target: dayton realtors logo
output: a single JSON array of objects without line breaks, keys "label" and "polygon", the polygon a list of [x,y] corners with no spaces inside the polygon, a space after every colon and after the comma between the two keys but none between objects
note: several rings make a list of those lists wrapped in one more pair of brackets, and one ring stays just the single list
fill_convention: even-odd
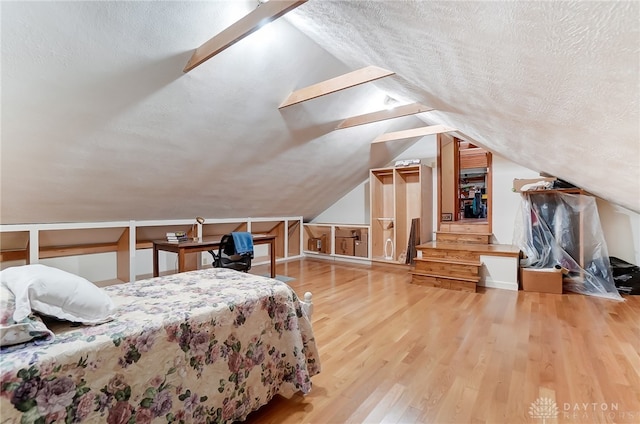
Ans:
[{"label": "dayton realtors logo", "polygon": [[556,419],[559,413],[558,408],[554,400],[544,397],[539,397],[536,401],[531,403],[529,410],[529,414],[532,418],[541,419],[543,424],[546,424],[547,419]]},{"label": "dayton realtors logo", "polygon": [[534,419],[541,420],[542,424],[547,424],[547,420],[553,420],[560,419],[569,422],[584,422],[594,420],[608,422],[640,423],[640,411],[621,411],[618,403],[561,403],[561,410],[553,399],[545,397],[540,397],[534,402],[532,402],[529,408],[529,416]]},{"label": "dayton realtors logo", "polygon": [[565,403],[562,404],[562,418],[565,420],[572,420],[580,422],[591,421],[595,418],[599,421],[606,421],[636,423],[640,422],[640,411],[633,411],[621,410],[618,403]]}]

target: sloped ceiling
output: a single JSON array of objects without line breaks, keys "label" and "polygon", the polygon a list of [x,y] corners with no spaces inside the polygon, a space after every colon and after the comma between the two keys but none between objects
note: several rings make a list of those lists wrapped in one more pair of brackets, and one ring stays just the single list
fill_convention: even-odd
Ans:
[{"label": "sloped ceiling", "polygon": [[377,85],[397,96],[419,101],[438,110],[424,115],[429,121],[457,128],[464,137],[531,169],[557,176],[615,203],[640,212],[640,2],[590,2],[574,1],[552,2],[477,2],[312,1],[287,16],[295,25],[333,55],[352,68],[364,63],[376,63],[396,71],[399,77],[392,81],[383,81]]},{"label": "sloped ceiling", "polygon": [[[527,167],[561,177],[615,203],[640,212],[639,55],[639,3],[538,2],[534,3],[310,1],[187,73],[181,72],[193,49],[257,6],[254,1],[162,2],[2,2],[2,98],[0,222],[4,224],[187,218],[300,215],[312,218],[368,177],[368,169],[386,164],[417,140],[369,145],[378,134],[437,122],[458,128],[462,136]],[[371,64],[395,71],[395,76],[279,110],[278,105],[294,90]],[[346,117],[378,110],[387,94],[406,102],[419,101],[438,110],[420,115],[335,131],[336,124]]]}]

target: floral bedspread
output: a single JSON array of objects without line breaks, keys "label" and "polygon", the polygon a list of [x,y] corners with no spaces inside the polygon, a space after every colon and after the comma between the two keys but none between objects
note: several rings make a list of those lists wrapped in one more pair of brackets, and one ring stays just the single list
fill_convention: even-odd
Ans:
[{"label": "floral bedspread", "polygon": [[76,326],[57,333],[55,340],[47,343],[37,342],[5,348],[0,352],[0,421],[20,423],[81,422],[131,423],[168,422],[182,423],[227,422],[245,419],[250,412],[265,404],[277,393],[289,396],[298,390],[306,394],[311,388],[310,377],[320,372],[320,362],[311,326],[293,290],[280,281],[230,270],[210,268],[104,288],[119,308],[118,317],[113,321],[94,326]]}]

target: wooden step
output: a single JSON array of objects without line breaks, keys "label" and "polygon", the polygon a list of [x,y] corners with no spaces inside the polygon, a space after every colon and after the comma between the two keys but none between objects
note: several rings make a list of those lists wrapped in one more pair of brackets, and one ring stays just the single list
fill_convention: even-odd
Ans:
[{"label": "wooden step", "polygon": [[446,232],[469,233],[490,233],[489,228],[489,224],[485,221],[476,223],[464,221],[462,222],[444,222],[440,224],[440,231]]},{"label": "wooden step", "polygon": [[424,272],[432,274],[437,274],[442,276],[463,277],[473,277],[479,275],[479,270],[482,265],[480,261],[471,261],[455,259],[437,258],[421,258],[415,258],[415,272]]},{"label": "wooden step", "polygon": [[519,258],[520,250],[517,246],[509,245],[476,244],[470,243],[445,243],[441,241],[433,241],[416,246],[422,257],[416,258],[415,267],[412,273],[412,283],[448,289],[475,292],[481,277],[479,271],[482,264],[480,260],[480,255],[512,257]]},{"label": "wooden step", "polygon": [[471,253],[479,255],[499,256],[510,257],[517,257],[520,255],[520,251],[519,247],[513,245],[493,244],[486,245],[482,244],[454,243],[446,243],[433,241],[417,245],[416,249],[422,252],[423,256],[426,256],[434,252],[441,254],[444,254],[441,252],[453,252],[457,251]]},{"label": "wooden step", "polygon": [[454,278],[443,276],[420,272],[412,272],[412,283],[425,286],[442,288],[452,290],[472,292],[476,292],[477,284],[479,281],[479,276],[475,279],[463,278]]},{"label": "wooden step", "polygon": [[436,241],[450,243],[458,243],[481,244],[489,244],[491,240],[492,233],[473,233],[463,232],[441,231],[437,231],[436,234]]},{"label": "wooden step", "polygon": [[472,244],[454,243],[431,242],[426,244],[417,246],[417,249],[422,252],[422,258],[436,258],[456,260],[462,261],[479,262],[480,254],[470,249],[465,249],[466,246],[476,246]]},{"label": "wooden step", "polygon": [[463,265],[476,266],[480,266],[483,264],[479,261],[475,260],[463,260],[449,259],[437,258],[415,258],[416,261],[425,261],[451,264],[451,263]]}]

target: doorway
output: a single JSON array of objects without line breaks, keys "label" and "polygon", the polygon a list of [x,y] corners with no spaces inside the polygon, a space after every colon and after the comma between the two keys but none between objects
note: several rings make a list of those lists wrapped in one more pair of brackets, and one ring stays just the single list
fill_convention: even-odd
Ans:
[{"label": "doorway", "polygon": [[492,211],[491,192],[491,153],[465,140],[444,133],[438,135],[438,230],[442,230],[443,224],[455,222],[473,224],[488,224],[489,232],[491,228],[491,215]]}]

